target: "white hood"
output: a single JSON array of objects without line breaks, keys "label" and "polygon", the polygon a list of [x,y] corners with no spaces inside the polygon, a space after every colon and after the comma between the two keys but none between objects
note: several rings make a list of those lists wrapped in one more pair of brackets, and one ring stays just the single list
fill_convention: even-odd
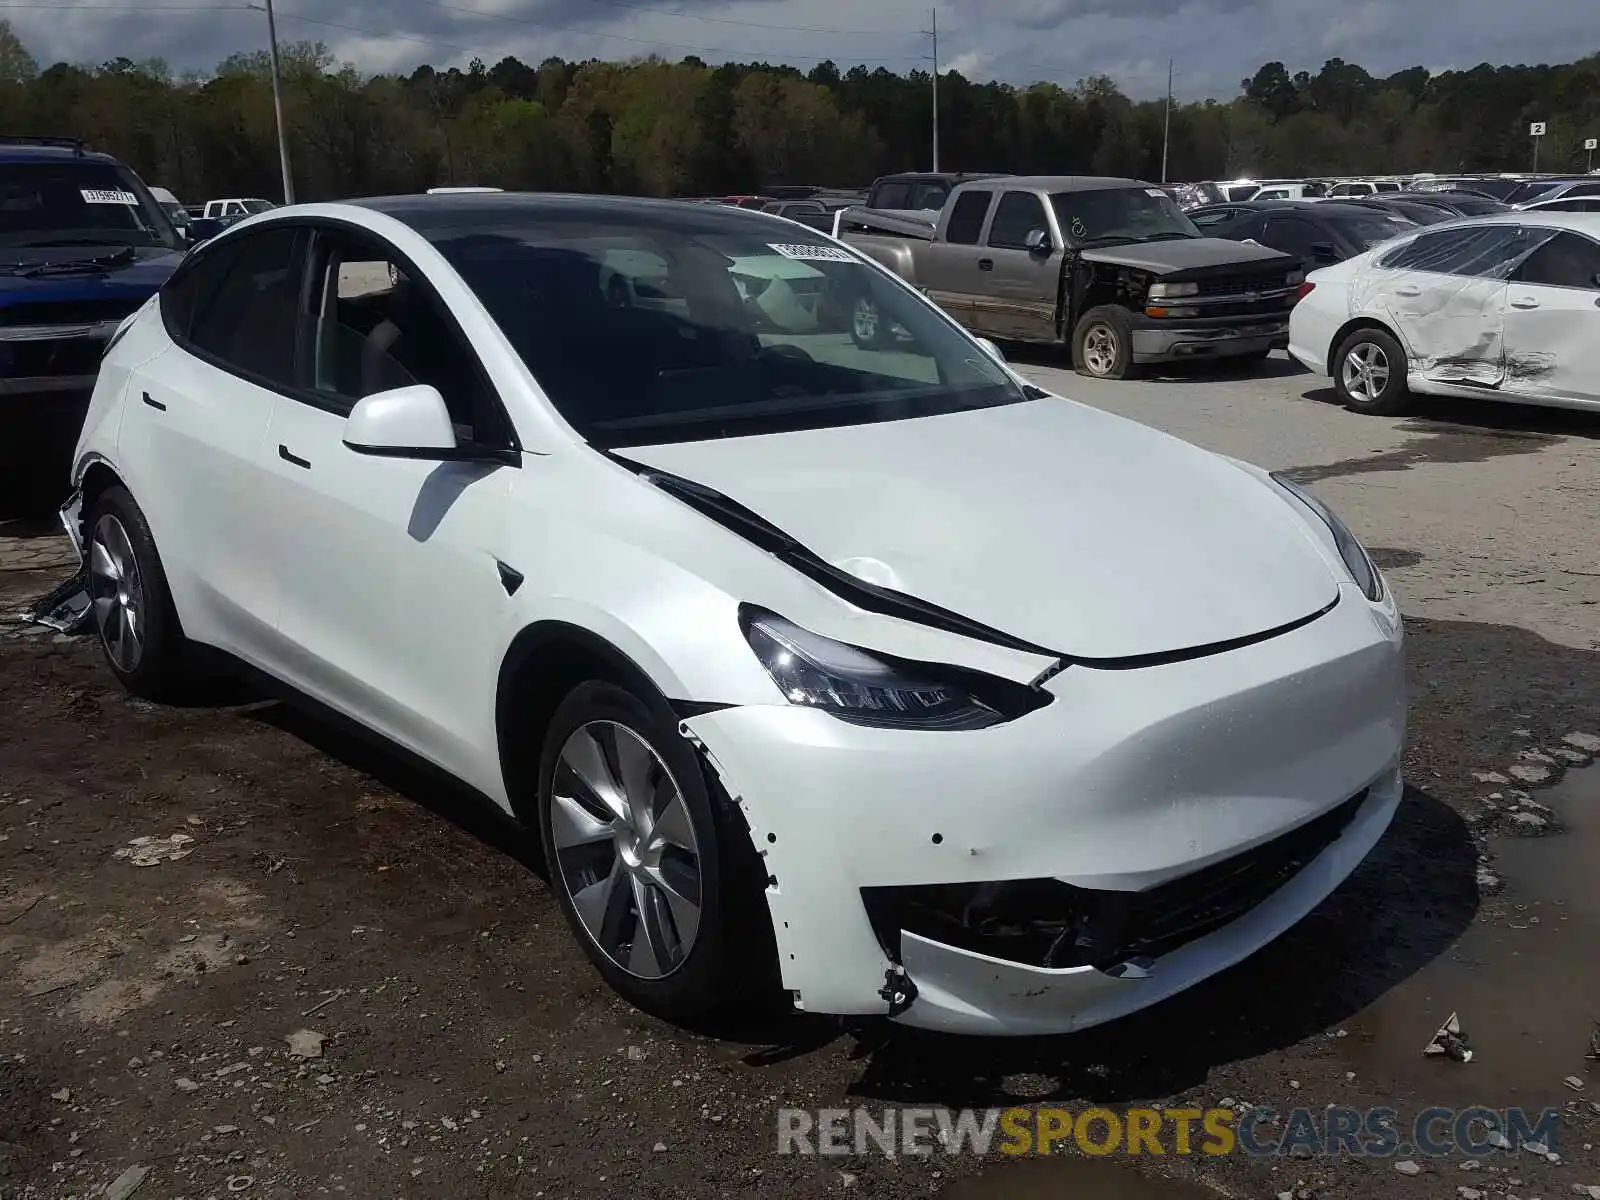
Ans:
[{"label": "white hood", "polygon": [[949,415],[828,429],[618,450],[620,455],[714,489],[756,513],[824,559],[872,583],[907,593],[1041,647],[1082,658],[1116,658],[1182,650],[1259,634],[1311,616],[1334,600],[1338,584],[1298,513],[1263,483],[1221,458],[1135,422],[1053,398]]}]

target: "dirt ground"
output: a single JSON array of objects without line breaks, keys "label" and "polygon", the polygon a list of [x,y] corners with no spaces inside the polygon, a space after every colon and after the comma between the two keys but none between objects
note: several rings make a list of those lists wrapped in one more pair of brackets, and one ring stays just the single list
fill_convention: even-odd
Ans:
[{"label": "dirt ground", "polygon": [[[1600,1181],[1600,1065],[1583,1057],[1600,1010],[1600,768],[1584,770],[1600,734],[1600,653],[1510,624],[1408,618],[1413,717],[1406,799],[1391,831],[1353,879],[1292,932],[1237,968],[1153,1010],[1075,1037],[979,1042],[798,1016],[693,1032],[666,1026],[623,1005],[606,989],[573,942],[518,830],[478,803],[315,716],[242,692],[215,707],[157,708],[124,696],[91,641],[0,625],[0,1198],[88,1197],[142,1176],[137,1198],[282,1197],[922,1196],[1103,1198],[1190,1195],[1353,1197],[1563,1198]],[[1243,1155],[1089,1160],[778,1156],[775,1113],[780,1107],[1089,1104],[1327,1106],[1562,1108],[1558,1164],[1529,1153],[1429,1160],[1405,1175],[1388,1159],[1253,1160]],[[46,524],[0,526],[0,613],[58,581],[68,559]],[[1458,1011],[1476,1054],[1470,1064],[1421,1057],[1422,1046],[1449,1012]],[[175,839],[141,847],[173,856],[139,867],[134,838]]]}]

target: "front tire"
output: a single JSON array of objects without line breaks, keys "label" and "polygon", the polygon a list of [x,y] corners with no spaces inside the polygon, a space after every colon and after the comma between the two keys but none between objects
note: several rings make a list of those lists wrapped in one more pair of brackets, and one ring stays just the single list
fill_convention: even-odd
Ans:
[{"label": "front tire", "polygon": [[1350,410],[1377,415],[1399,415],[1407,409],[1409,398],[1406,382],[1406,359],[1404,349],[1393,335],[1381,328],[1370,327],[1356,330],[1341,343],[1333,358],[1333,376],[1336,392]]},{"label": "front tire", "polygon": [[125,487],[111,486],[96,498],[85,522],[87,573],[92,618],[109,668],[130,693],[154,701],[176,700],[190,683],[188,644],[184,638],[157,549],[144,514]]},{"label": "front tire", "polygon": [[574,689],[558,706],[546,733],[539,771],[538,818],[552,889],[581,947],[609,985],[636,1007],[674,1021],[695,1021],[750,997],[765,980],[762,970],[745,968],[758,955],[770,960],[770,928],[764,900],[749,868],[756,855],[726,804],[714,799],[696,753],[678,731],[676,718],[663,700],[648,701],[615,684],[591,680]]},{"label": "front tire", "polygon": [[1094,378],[1125,380],[1136,374],[1132,356],[1132,328],[1127,311],[1115,306],[1102,306],[1090,310],[1079,321],[1074,330],[1071,343],[1073,366],[1079,373]]}]

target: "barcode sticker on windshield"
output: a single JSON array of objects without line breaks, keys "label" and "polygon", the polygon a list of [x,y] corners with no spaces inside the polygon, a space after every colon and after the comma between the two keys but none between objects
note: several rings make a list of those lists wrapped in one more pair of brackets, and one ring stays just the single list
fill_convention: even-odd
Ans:
[{"label": "barcode sticker on windshield", "polygon": [[139,202],[137,196],[130,192],[123,190],[80,189],[80,194],[86,204],[117,204],[129,206],[137,206]]},{"label": "barcode sticker on windshield", "polygon": [[1146,191],[1147,195],[1157,198],[1163,198],[1166,194],[1161,188],[1147,188]]},{"label": "barcode sticker on windshield", "polygon": [[856,262],[856,258],[851,252],[838,247],[810,244],[782,244],[770,243],[768,247],[786,258],[799,260]]}]

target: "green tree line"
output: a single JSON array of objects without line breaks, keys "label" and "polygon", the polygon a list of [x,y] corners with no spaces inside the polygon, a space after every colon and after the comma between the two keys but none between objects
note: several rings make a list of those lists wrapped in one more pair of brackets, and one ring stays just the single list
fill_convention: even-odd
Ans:
[{"label": "green tree line", "polygon": [[[670,195],[718,195],[784,182],[858,187],[882,172],[929,167],[933,102],[930,75],[822,63],[808,72],[766,63],[709,65],[699,59],[523,63],[515,58],[440,71],[425,65],[406,75],[365,75],[315,42],[283,47],[285,102],[297,199],[413,191],[446,184]],[[1565,65],[1479,67],[1433,74],[1421,66],[1380,77],[1335,57],[1313,74],[1270,62],[1242,83],[1238,97],[1173,105],[1167,178],[1178,180],[1263,176],[1525,169],[1530,165],[1529,121],[1547,121],[1541,168],[1582,169],[1585,137],[1600,136],[1600,53]],[[280,183],[267,53],[236,53],[208,73],[175,74],[163,62],[114,59],[94,67],[61,62],[41,69],[5,21],[0,21],[0,131],[82,137],[190,202],[216,195],[279,196]],[[939,77],[942,168],[1160,177],[1165,102],[1131,100],[1107,77],[1094,77],[1072,85],[979,83],[951,71]]]}]

